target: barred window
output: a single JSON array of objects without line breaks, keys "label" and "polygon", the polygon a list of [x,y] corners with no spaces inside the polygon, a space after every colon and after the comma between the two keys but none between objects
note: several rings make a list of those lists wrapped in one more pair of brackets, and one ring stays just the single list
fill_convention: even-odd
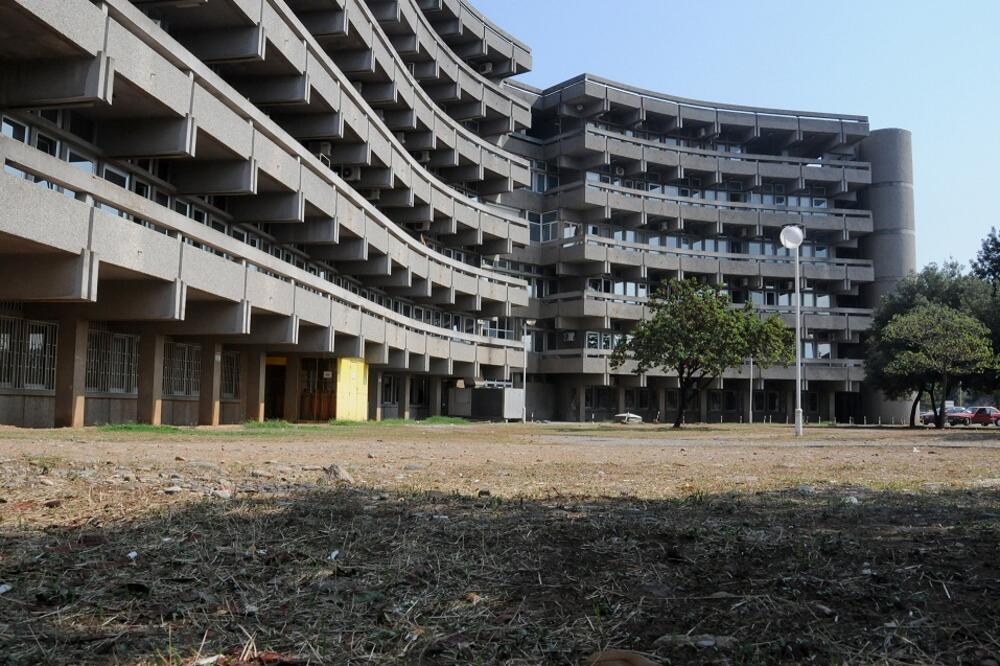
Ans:
[{"label": "barred window", "polygon": [[225,399],[236,399],[240,398],[240,352],[236,351],[224,351],[222,358],[222,368],[221,397]]},{"label": "barred window", "polygon": [[58,327],[56,323],[35,321],[4,316],[0,316],[0,387],[17,389],[54,390],[55,384],[56,350]]},{"label": "barred window", "polygon": [[137,393],[139,339],[137,335],[124,334],[93,328],[89,331],[86,376],[86,390],[90,392],[132,394]]},{"label": "barred window", "polygon": [[198,397],[200,390],[201,350],[200,345],[169,342],[164,344],[163,379],[163,395],[168,396],[183,396]]}]

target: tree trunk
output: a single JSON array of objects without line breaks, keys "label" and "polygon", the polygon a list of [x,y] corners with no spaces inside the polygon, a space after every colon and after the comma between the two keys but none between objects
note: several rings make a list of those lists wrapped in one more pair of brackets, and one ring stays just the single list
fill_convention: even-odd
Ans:
[{"label": "tree trunk", "polygon": [[678,401],[678,408],[672,428],[681,428],[682,426],[686,406],[688,399],[688,388],[687,383],[683,378],[680,382]]},{"label": "tree trunk", "polygon": [[946,378],[942,383],[941,401],[936,411],[935,418],[935,425],[936,429],[942,429],[944,426],[945,404],[949,390],[949,386]]},{"label": "tree trunk", "polygon": [[917,410],[921,399],[923,395],[923,388],[917,393],[917,394],[911,406],[909,424],[909,428],[915,428],[915,422]]}]

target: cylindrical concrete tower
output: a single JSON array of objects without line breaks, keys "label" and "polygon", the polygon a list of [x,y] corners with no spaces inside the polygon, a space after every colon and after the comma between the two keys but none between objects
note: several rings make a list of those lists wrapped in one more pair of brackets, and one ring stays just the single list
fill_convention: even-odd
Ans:
[{"label": "cylindrical concrete tower", "polygon": [[864,256],[873,260],[875,280],[868,293],[869,305],[874,308],[882,296],[892,290],[899,279],[916,271],[915,224],[911,133],[905,129],[889,128],[874,131],[860,143],[860,159],[871,163],[872,181],[863,199],[863,203],[873,214],[873,233],[861,239],[861,249]]},{"label": "cylindrical concrete tower", "polygon": [[[916,271],[915,223],[912,157],[912,135],[907,129],[888,128],[874,131],[860,143],[860,159],[871,163],[872,181],[861,202],[873,213],[873,233],[861,239],[860,248],[864,256],[873,260],[874,282],[864,290],[869,307],[875,307],[884,294],[890,293],[900,279]],[[908,421],[911,401],[888,401],[879,392],[865,390],[865,412],[871,418],[881,418],[883,423]]]}]

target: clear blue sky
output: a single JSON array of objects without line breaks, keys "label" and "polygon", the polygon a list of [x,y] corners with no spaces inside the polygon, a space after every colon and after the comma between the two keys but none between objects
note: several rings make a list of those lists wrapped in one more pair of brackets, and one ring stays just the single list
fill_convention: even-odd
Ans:
[{"label": "clear blue sky", "polygon": [[968,264],[991,225],[1000,226],[1000,217],[985,195],[1000,193],[1000,34],[1000,0],[972,0],[933,3],[919,0],[751,0],[472,0],[494,22],[529,45],[533,53],[533,71],[518,78],[541,88],[587,72],[665,93],[720,102],[867,115],[873,128],[903,127],[913,131],[918,250],[918,265],[954,258]]}]

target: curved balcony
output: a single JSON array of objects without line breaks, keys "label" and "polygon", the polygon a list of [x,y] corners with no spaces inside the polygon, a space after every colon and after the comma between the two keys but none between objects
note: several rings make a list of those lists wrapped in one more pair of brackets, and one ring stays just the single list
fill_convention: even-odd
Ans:
[{"label": "curved balcony", "polygon": [[482,71],[491,69],[489,65],[470,65],[457,56],[431,25],[414,0],[368,0],[368,4],[397,52],[412,70],[414,75],[437,103],[456,119],[462,121],[473,121],[479,134],[496,140],[513,131],[531,126],[531,105],[507,87],[498,84]]},{"label": "curved balcony", "polygon": [[[531,51],[526,45],[494,24],[477,10],[466,0],[419,0],[420,7],[433,24],[435,29],[447,42],[458,56],[471,63],[491,78],[498,79],[523,73],[531,70]],[[490,64],[488,68],[483,65]]]},{"label": "curved balcony", "polygon": [[[171,28],[194,53],[185,66],[194,69],[208,63],[252,103],[269,113],[271,119],[348,180],[384,213],[414,231],[440,236],[448,245],[481,246],[484,254],[503,253],[525,240],[524,222],[496,207],[467,198],[427,170],[389,128],[288,7],[278,0],[264,0],[262,14],[252,19],[232,12],[224,22],[214,14],[225,2],[179,10],[185,21]],[[247,46],[237,39],[249,30],[261,44],[254,55],[246,55]],[[149,37],[154,50],[162,43],[174,44],[169,36],[152,26]],[[115,0],[109,4],[125,16],[133,8]],[[241,26],[243,18],[252,22],[249,26]]]},{"label": "curved balcony", "polygon": [[[419,161],[438,172],[443,179],[459,184],[474,183],[478,194],[490,195],[509,191],[528,182],[528,164],[523,158],[507,152],[469,130],[452,116],[461,108],[467,112],[460,120],[482,119],[481,127],[493,122],[497,133],[510,131],[510,102],[487,97],[481,86],[470,86],[471,90],[458,93],[458,99],[449,98],[443,87],[432,87],[416,78],[418,68],[408,66],[368,6],[361,0],[346,0],[343,10],[345,26],[339,31],[332,31],[327,20],[318,19],[313,3],[290,3],[298,18],[342,71],[360,90],[368,104],[382,113],[382,120],[389,129],[405,137],[403,143],[408,150],[426,155]],[[443,94],[433,97],[428,93],[436,90]]]},{"label": "curved balcony", "polygon": [[[394,287],[445,303],[455,303],[455,292],[470,296],[468,307],[474,311],[487,291],[498,315],[510,309],[503,300],[527,301],[521,285],[491,271],[475,269],[432,250],[406,233],[279,127],[127,3],[115,1],[108,5],[113,19],[107,22],[101,9],[83,1],[75,15],[57,12],[39,16],[57,31],[48,33],[50,39],[62,38],[76,47],[105,48],[118,65],[106,79],[113,82],[115,106],[109,90],[90,110],[105,152],[119,158],[173,155],[169,168],[179,189],[188,194],[224,197],[235,220],[266,222],[277,228],[299,229],[316,237],[312,242],[330,249],[319,253],[326,259],[341,261],[346,272],[362,263],[380,266],[379,275]],[[93,15],[98,39],[92,40],[93,31],[78,31],[75,26],[86,25]],[[101,133],[105,115],[114,113],[107,132]],[[108,63],[98,56],[84,63]]]},{"label": "curved balcony", "polygon": [[750,145],[752,152],[775,153],[788,149],[798,154],[815,156],[852,145],[869,134],[868,118],[864,116],[778,109],[712,102],[658,93],[588,74],[584,74],[542,91],[535,106],[540,112],[553,111],[564,116],[580,118],[603,116],[625,126],[647,125],[680,135],[702,140],[720,137]]},{"label": "curved balcony", "polygon": [[6,170],[30,169],[45,180],[41,184],[10,173],[0,174],[0,224],[5,270],[19,273],[18,300],[59,301],[77,306],[81,319],[155,323],[157,332],[178,336],[214,336],[228,344],[262,344],[301,352],[358,356],[374,364],[413,371],[480,377],[482,365],[505,367],[516,363],[522,352],[520,343],[445,329],[400,314],[307,271],[199,223],[183,215],[7,138],[0,145]]},{"label": "curved balcony", "polygon": [[828,196],[834,197],[857,191],[871,183],[871,172],[869,163],[850,160],[822,160],[761,154],[723,152],[663,143],[659,141],[632,137],[588,123],[585,128],[547,141],[543,153],[545,159],[564,169],[591,170],[597,167],[618,167],[625,178],[656,172],[664,182],[692,177],[700,178],[705,188],[727,181],[741,182],[745,190],[761,187],[764,181],[782,184],[786,193],[792,194],[815,187],[825,187]]},{"label": "curved balcony", "polygon": [[[691,275],[706,275],[719,280],[725,276],[754,279],[756,283],[765,278],[792,279],[794,275],[794,260],[790,256],[707,251],[620,240],[588,234],[547,242],[541,246],[535,262],[544,265],[556,265],[558,275],[592,276],[624,272],[643,280],[658,273],[676,277]],[[803,256],[800,260],[802,277],[808,280],[833,283],[837,284],[836,293],[846,293],[856,289],[857,284],[873,282],[874,278],[873,261],[866,259]]]},{"label": "curved balcony", "polygon": [[520,203],[527,210],[551,210],[556,208],[578,211],[577,218],[580,222],[612,220],[629,227],[651,226],[669,230],[687,230],[705,235],[726,234],[726,227],[747,228],[750,236],[763,235],[763,229],[777,229],[792,224],[804,226],[807,235],[826,234],[838,237],[847,244],[873,231],[872,215],[866,210],[827,208],[799,208],[753,203],[725,202],[655,193],[596,181],[576,181],[547,191],[543,194],[521,191],[511,194],[510,204]]}]

